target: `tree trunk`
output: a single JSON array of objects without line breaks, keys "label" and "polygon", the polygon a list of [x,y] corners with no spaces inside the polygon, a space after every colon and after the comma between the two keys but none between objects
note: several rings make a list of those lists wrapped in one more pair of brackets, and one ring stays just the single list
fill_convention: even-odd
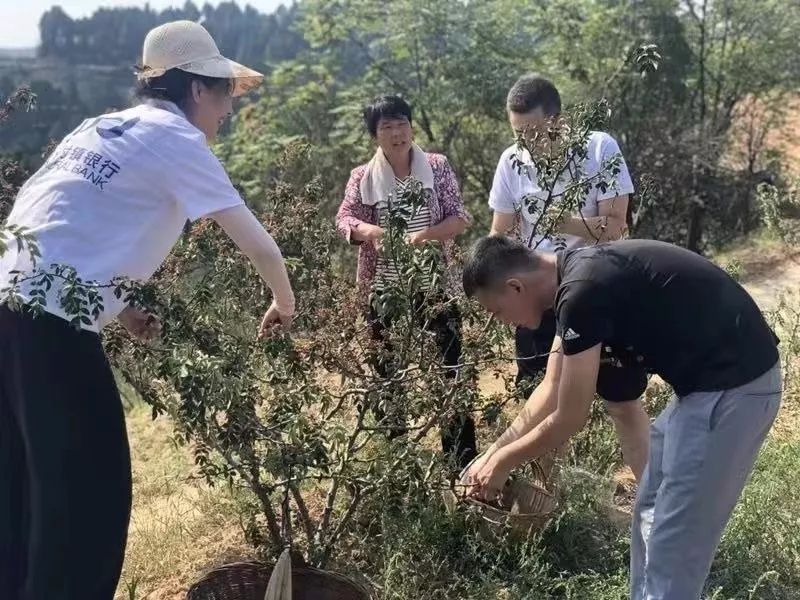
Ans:
[{"label": "tree trunk", "polygon": [[703,210],[700,204],[695,200],[694,204],[691,209],[690,214],[687,241],[687,249],[699,254],[700,253],[700,243],[702,236],[702,214]]}]

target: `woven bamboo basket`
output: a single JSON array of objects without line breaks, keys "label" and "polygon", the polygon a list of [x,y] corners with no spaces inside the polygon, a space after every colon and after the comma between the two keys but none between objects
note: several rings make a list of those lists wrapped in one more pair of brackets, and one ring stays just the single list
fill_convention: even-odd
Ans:
[{"label": "woven bamboo basket", "polygon": [[[240,562],[228,564],[212,570],[190,588],[187,594],[187,600],[263,600],[272,571],[274,566],[256,562]],[[292,569],[292,600],[371,600],[371,594],[363,587],[345,576],[309,567],[297,567]]]},{"label": "woven bamboo basket", "polygon": [[568,441],[557,449],[549,451],[535,461],[539,468],[539,470],[533,474],[534,478],[538,476],[542,477],[542,481],[548,490],[556,486],[561,474],[562,461],[568,456],[571,449],[571,442]]},{"label": "woven bamboo basket", "polygon": [[477,512],[481,519],[479,530],[481,536],[485,539],[497,539],[507,535],[519,539],[526,538],[530,533],[542,530],[552,517],[558,506],[557,490],[553,479],[549,479],[548,475],[552,473],[553,461],[548,461],[544,469],[537,460],[528,465],[520,475],[513,476],[506,484],[497,503],[492,504],[467,496],[464,489],[452,488],[444,491],[444,502],[449,511],[454,511],[461,505]]}]

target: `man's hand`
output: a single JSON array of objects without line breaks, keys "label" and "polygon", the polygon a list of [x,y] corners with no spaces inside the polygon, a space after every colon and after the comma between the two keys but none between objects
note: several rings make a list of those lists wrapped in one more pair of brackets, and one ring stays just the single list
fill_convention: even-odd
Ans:
[{"label": "man's hand", "polygon": [[469,486],[475,485],[477,480],[477,476],[494,451],[490,450],[476,457],[463,471],[460,478],[460,482],[462,485]]},{"label": "man's hand", "polygon": [[144,312],[131,306],[128,306],[119,314],[118,319],[131,335],[145,342],[155,339],[161,334],[161,323],[155,316]]},{"label": "man's hand", "polygon": [[505,454],[502,449],[494,453],[480,466],[480,470],[471,476],[471,484],[473,487],[469,494],[471,496],[480,498],[486,501],[495,502],[499,500],[503,489],[508,479],[513,466],[509,464],[505,458]]},{"label": "man's hand", "polygon": [[265,314],[260,325],[258,335],[259,339],[269,336],[278,331],[287,332],[291,327],[293,318],[292,315],[285,315],[280,313],[274,303],[273,303]]}]

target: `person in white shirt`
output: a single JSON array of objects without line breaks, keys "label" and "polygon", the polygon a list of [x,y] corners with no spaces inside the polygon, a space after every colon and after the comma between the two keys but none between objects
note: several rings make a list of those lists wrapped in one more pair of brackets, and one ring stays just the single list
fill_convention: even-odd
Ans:
[{"label": "person in white shirt", "polygon": [[[167,256],[187,222],[207,217],[217,222],[248,257],[273,293],[274,301],[266,311],[259,334],[291,324],[295,300],[279,248],[239,196],[209,145],[232,110],[232,99],[257,87],[263,76],[222,56],[208,32],[198,23],[179,21],[157,27],[146,36],[137,92],[142,102],[130,109],[86,120],[67,136],[19,192],[6,225],[26,229],[35,239],[42,256],[35,261],[28,251],[13,244],[0,259],[0,296],[18,296],[25,304],[38,297],[30,279],[55,264],[72,266],[83,281],[104,285],[116,278],[147,281]],[[79,598],[86,600],[112,600],[123,562],[131,502],[131,466],[123,413],[118,391],[99,338],[101,329],[116,318],[137,337],[149,338],[159,334],[159,322],[101,287],[103,311],[76,316],[62,280],[56,278],[46,295],[45,313],[34,318],[27,310],[12,310],[14,303],[0,306],[0,532],[0,586],[4,598],[32,600]]]},{"label": "person in white shirt", "polygon": [[[579,213],[562,219],[557,231],[547,235],[535,230],[538,213],[525,210],[525,202],[544,202],[548,194],[539,184],[531,156],[514,143],[502,153],[495,173],[488,204],[493,211],[491,234],[507,234],[515,230],[523,243],[537,251],[551,253],[560,250],[620,239],[626,233],[629,196],[634,191],[630,175],[614,138],[605,132],[592,132],[588,137],[585,158],[571,157],[565,177],[552,189],[555,196],[563,193],[565,187],[578,181],[603,179],[610,184],[605,191],[591,184]],[[639,400],[648,382],[644,369],[622,368],[616,358],[604,352],[604,362],[598,378],[597,391],[605,400],[605,405],[619,435],[625,460],[638,479],[644,468],[648,451],[649,419]],[[524,135],[530,139],[537,133],[544,134],[549,126],[561,117],[561,96],[553,83],[537,74],[525,74],[515,82],[507,95],[507,114],[515,136]],[[545,314],[539,327],[534,330],[519,326],[515,331],[518,390],[525,395],[532,390],[534,381],[545,370],[556,331],[555,316],[552,311]],[[611,176],[609,165],[615,158],[620,170],[616,176]],[[515,162],[524,166],[521,170],[516,169]]]}]

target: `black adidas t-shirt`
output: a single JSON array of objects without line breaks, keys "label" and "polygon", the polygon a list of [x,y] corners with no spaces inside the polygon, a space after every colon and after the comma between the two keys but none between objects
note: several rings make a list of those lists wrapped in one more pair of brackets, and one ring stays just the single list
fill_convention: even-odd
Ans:
[{"label": "black adidas t-shirt", "polygon": [[565,355],[573,355],[604,342],[623,363],[638,364],[659,375],[672,386],[679,396],[698,391],[714,391],[734,388],[761,376],[778,361],[777,339],[749,294],[723,270],[697,254],[667,243],[645,240],[627,240],[561,252],[558,256],[559,287],[556,295],[555,310]]}]

